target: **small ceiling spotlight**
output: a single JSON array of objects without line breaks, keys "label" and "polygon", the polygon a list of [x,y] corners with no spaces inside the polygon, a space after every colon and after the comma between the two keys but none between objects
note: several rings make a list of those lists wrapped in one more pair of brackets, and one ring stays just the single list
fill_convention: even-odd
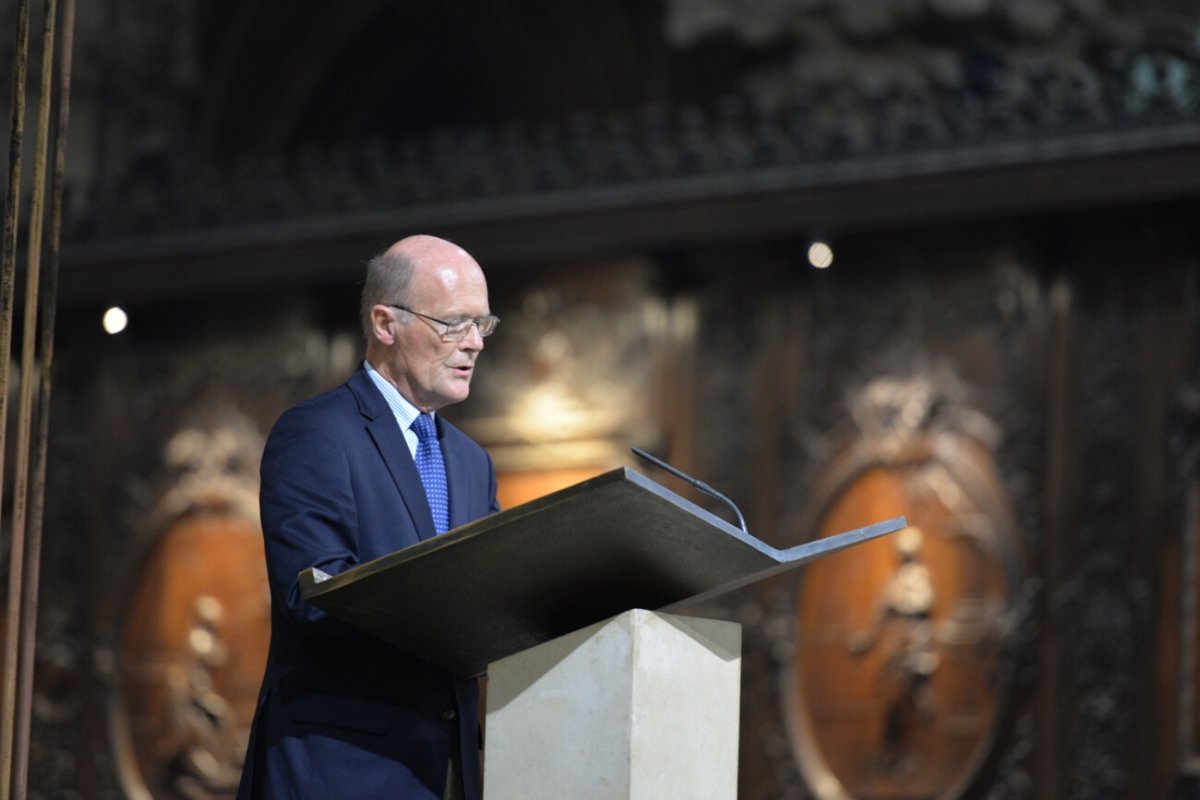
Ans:
[{"label": "small ceiling spotlight", "polygon": [[104,314],[102,320],[102,324],[105,331],[110,334],[116,334],[122,332],[127,327],[128,321],[128,317],[125,311],[119,307],[115,306],[109,308]]},{"label": "small ceiling spotlight", "polygon": [[810,245],[807,251],[807,257],[810,264],[817,269],[824,269],[829,267],[833,263],[834,257],[833,251],[830,245],[823,241],[819,240],[815,240]]}]

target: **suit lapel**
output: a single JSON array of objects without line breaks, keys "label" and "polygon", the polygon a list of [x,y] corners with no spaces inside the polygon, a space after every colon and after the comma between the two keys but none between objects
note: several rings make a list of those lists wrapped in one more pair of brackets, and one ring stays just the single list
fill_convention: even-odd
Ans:
[{"label": "suit lapel", "polygon": [[366,427],[399,492],[401,500],[408,512],[418,537],[423,540],[436,535],[433,519],[421,480],[403,434],[392,412],[364,369],[359,369],[348,384],[358,399],[361,411],[368,419]]},{"label": "suit lapel", "polygon": [[439,414],[438,418],[439,440],[446,469],[449,494],[449,516],[450,528],[453,529],[470,521],[467,503],[467,465],[461,448],[454,445],[456,437],[445,435],[444,424]]}]

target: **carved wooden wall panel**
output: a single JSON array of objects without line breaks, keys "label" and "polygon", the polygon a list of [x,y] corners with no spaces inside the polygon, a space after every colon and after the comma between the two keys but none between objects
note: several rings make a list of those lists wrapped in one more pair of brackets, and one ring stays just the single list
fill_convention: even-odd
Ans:
[{"label": "carved wooden wall panel", "polygon": [[[911,241],[840,252],[833,271],[790,271],[779,250],[731,254],[731,261],[760,265],[742,283],[714,287],[699,351],[706,356],[701,408],[755,422],[751,430],[713,423],[696,431],[708,460],[703,476],[737,498],[752,498],[751,529],[780,547],[902,512],[920,533],[809,565],[795,581],[777,581],[727,599],[713,612],[741,620],[745,636],[741,797],[768,799],[1033,797],[1037,717],[1028,691],[1036,658],[1036,549],[1041,533],[1038,499],[1038,419],[1029,374],[1039,346],[1039,287],[1036,274],[1010,252],[957,232],[929,234],[944,248],[936,257]],[[777,271],[762,266],[768,259],[784,262]]]}]

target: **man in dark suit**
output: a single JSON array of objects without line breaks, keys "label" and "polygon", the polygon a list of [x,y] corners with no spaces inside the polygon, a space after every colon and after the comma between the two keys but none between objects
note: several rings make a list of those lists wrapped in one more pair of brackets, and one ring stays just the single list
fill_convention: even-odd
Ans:
[{"label": "man in dark suit", "polygon": [[332,575],[498,510],[494,469],[487,452],[433,412],[467,397],[476,359],[498,320],[490,313],[484,272],[469,254],[449,242],[426,235],[402,239],[369,263],[361,308],[367,347],[365,364],[345,384],[285,412],[269,436],[262,460],[261,508],[272,605],[272,634],[268,660],[238,797],[272,800],[383,798],[434,800],[480,797],[479,734],[476,681],[459,679],[329,616],[299,599],[297,574],[312,566]]}]

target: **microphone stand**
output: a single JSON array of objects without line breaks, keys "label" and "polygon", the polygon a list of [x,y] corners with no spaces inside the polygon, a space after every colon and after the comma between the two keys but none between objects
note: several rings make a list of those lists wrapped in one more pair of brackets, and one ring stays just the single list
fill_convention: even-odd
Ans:
[{"label": "microphone stand", "polygon": [[749,533],[747,526],[742,513],[735,503],[729,498],[705,483],[686,474],[678,469],[655,457],[634,445],[631,449],[633,453],[686,482],[700,491],[726,504],[736,515],[740,529],[745,533]]}]

